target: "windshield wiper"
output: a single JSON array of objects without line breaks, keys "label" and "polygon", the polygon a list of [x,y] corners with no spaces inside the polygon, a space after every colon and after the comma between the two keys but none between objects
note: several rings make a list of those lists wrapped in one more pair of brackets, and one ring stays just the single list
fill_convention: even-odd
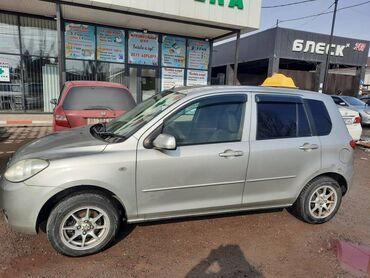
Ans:
[{"label": "windshield wiper", "polygon": [[127,139],[127,137],[123,135],[120,135],[112,132],[100,131],[102,132],[96,131],[97,135],[101,136],[114,137],[123,139]]},{"label": "windshield wiper", "polygon": [[115,111],[111,108],[106,106],[92,106],[88,107],[82,110],[104,110]]}]

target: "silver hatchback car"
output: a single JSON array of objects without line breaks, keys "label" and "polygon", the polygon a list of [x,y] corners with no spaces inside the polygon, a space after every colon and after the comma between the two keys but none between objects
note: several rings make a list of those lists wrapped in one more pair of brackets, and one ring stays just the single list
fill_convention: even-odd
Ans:
[{"label": "silver hatchback car", "polygon": [[6,219],[15,230],[28,233],[37,233],[41,226],[45,228],[49,241],[58,252],[70,256],[81,256],[95,253],[107,247],[112,242],[122,222],[135,223],[162,219],[260,209],[289,207],[292,212],[305,222],[316,224],[323,223],[333,218],[340,206],[342,197],[348,190],[353,173],[354,144],[335,104],[329,96],[317,93],[286,89],[223,86],[214,87],[182,88],[163,92],[145,101],[123,116],[107,124],[99,124],[50,135],[32,142],[17,151],[9,163],[0,185],[1,207]]}]

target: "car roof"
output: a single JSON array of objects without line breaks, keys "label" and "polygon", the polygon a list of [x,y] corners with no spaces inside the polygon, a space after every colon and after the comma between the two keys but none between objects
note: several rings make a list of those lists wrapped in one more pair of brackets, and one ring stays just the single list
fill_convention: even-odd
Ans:
[{"label": "car roof", "polygon": [[287,94],[298,96],[316,97],[323,98],[327,98],[328,96],[324,94],[316,92],[296,89],[286,88],[265,87],[259,86],[222,86],[216,85],[218,86],[203,86],[185,87],[181,87],[175,88],[172,90],[188,95],[203,95],[213,93],[234,93],[238,92],[255,93],[265,93],[282,94],[286,95]]},{"label": "car roof", "polygon": [[127,87],[121,84],[117,83],[110,82],[96,81],[68,81],[67,83],[66,81],[66,86],[75,87],[103,87],[118,88],[122,88],[127,90]]}]

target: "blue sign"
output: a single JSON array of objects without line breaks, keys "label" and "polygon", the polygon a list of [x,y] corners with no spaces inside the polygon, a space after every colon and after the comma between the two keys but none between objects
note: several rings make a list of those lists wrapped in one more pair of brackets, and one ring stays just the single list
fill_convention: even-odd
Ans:
[{"label": "blue sign", "polygon": [[97,27],[97,59],[101,61],[112,62],[125,63],[125,34],[124,30],[116,29],[113,28]]},{"label": "blue sign", "polygon": [[149,65],[158,66],[158,53],[159,47],[158,40],[158,36],[154,34],[135,32],[130,32],[129,35],[128,45],[129,51],[128,61],[130,64]]},{"label": "blue sign", "polygon": [[95,60],[95,41],[94,26],[87,25],[83,24],[69,23],[65,23],[65,54],[66,58],[76,59],[91,60]]},{"label": "blue sign", "polygon": [[185,38],[170,36],[163,36],[162,49],[162,65],[168,67],[185,67],[186,49],[186,40]]}]

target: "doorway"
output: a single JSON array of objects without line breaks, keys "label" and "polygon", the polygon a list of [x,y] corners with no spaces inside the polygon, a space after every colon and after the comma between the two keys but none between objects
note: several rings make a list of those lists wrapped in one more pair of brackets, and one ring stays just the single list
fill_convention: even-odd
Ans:
[{"label": "doorway", "polygon": [[160,85],[159,78],[159,72],[157,68],[145,67],[129,67],[129,89],[135,99],[137,103],[139,103],[151,97],[159,92],[160,88],[159,83]]}]

